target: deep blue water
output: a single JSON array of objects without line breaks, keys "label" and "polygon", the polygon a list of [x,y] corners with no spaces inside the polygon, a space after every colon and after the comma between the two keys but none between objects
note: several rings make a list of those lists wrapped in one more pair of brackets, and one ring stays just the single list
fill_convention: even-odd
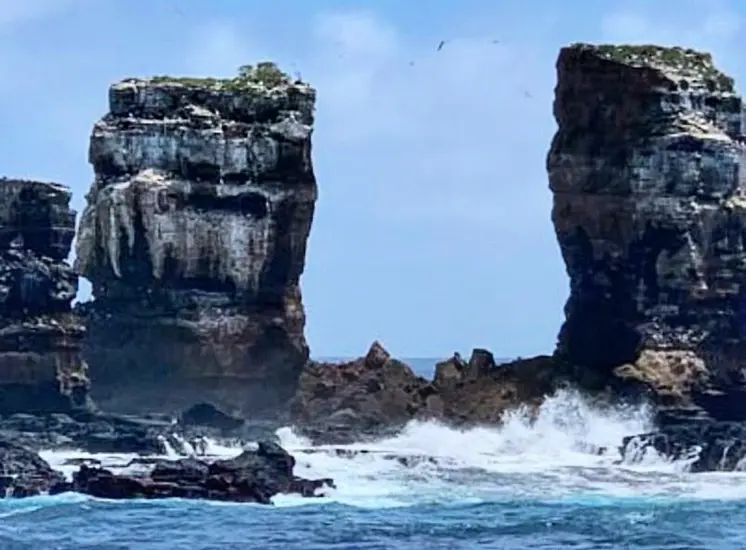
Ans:
[{"label": "deep blue water", "polygon": [[[170,500],[110,502],[74,495],[0,501],[0,550],[251,549],[313,550],[318,549],[384,550],[491,549],[622,549],[713,550],[746,548],[746,474],[689,475],[679,466],[652,460],[642,466],[624,466],[586,453],[579,443],[614,444],[622,435],[645,428],[646,411],[596,411],[576,396],[568,394],[549,401],[535,424],[530,425],[517,414],[502,429],[459,432],[431,424],[414,425],[398,438],[378,443],[377,449],[439,457],[437,463],[409,467],[371,455],[351,459],[321,452],[298,459],[300,475],[336,478],[339,490],[318,501],[282,496],[275,507]],[[290,452],[309,446],[286,429],[279,435]],[[433,360],[423,360],[416,365],[423,374],[430,374]]]},{"label": "deep blue water", "polygon": [[53,501],[49,498],[0,505],[0,547],[4,550],[109,550],[142,549],[162,550],[297,549],[301,550],[342,549],[378,550],[391,549],[632,549],[703,550],[740,549],[746,547],[746,506],[741,502],[720,502],[714,501],[651,503],[643,501],[597,504],[568,501],[552,503],[513,501],[454,506],[417,506],[406,508],[375,510],[333,504],[271,509],[248,505],[221,505],[172,501],[126,503]]}]

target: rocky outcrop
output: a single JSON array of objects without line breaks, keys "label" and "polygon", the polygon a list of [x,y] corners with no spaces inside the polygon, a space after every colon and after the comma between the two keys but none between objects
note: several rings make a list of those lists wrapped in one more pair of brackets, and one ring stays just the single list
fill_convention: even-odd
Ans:
[{"label": "rocky outcrop", "polygon": [[113,499],[125,499],[142,498],[149,499],[172,498],[183,498],[272,504],[272,497],[281,493],[295,493],[305,497],[320,496],[320,491],[335,487],[332,479],[307,480],[294,475],[295,458],[276,444],[267,442],[260,442],[255,450],[248,450],[233,459],[210,462],[193,459],[160,462],[146,475],[116,474],[106,469],[82,465],[70,483],[60,483],[51,488],[50,492],[54,494],[71,491],[87,494],[95,497]]},{"label": "rocky outcrop", "polygon": [[366,355],[353,361],[337,363],[309,362],[300,379],[298,390],[290,406],[292,423],[315,441],[342,443],[352,441],[361,437],[375,437],[397,431],[409,421],[420,415],[428,416],[437,404],[433,389],[426,379],[416,375],[408,365],[391,357],[379,342],[374,342]]},{"label": "rocky outcrop", "polygon": [[16,444],[0,439],[0,499],[7,497],[13,497],[18,498],[39,495],[64,482],[64,476],[55,470],[34,452]]},{"label": "rocky outcrop", "polygon": [[459,426],[496,423],[507,410],[521,406],[536,406],[546,394],[550,394],[563,385],[562,371],[551,357],[541,356],[497,365],[490,351],[475,349],[467,363],[458,354],[436,365],[434,380],[430,381],[416,375],[408,365],[392,357],[379,342],[374,342],[366,355],[353,361],[338,363],[323,363],[309,362],[300,379],[298,390],[291,404],[291,421],[305,435],[317,443],[345,443],[362,439],[373,439],[395,433],[412,420],[435,420]]},{"label": "rocky outcrop", "polygon": [[305,83],[290,80],[270,64],[261,64],[231,80],[159,78],[146,80],[128,79],[110,87],[109,113],[93,127],[89,158],[96,174],[80,224],[77,245],[77,269],[92,282],[94,301],[83,306],[88,332],[85,351],[94,384],[94,399],[104,408],[123,412],[150,411],[176,412],[199,402],[209,402],[232,414],[253,415],[276,410],[292,393],[308,352],[303,332],[305,320],[299,285],[317,192],[311,160],[311,138],[316,91]]},{"label": "rocky outcrop", "polygon": [[44,412],[65,411],[87,405],[88,384],[85,365],[81,359],[80,350],[84,329],[81,323],[71,312],[71,303],[76,294],[78,279],[66,261],[74,235],[75,213],[69,206],[71,195],[66,187],[53,183],[7,179],[0,179],[0,414],[28,411]]},{"label": "rocky outcrop", "polygon": [[678,463],[688,471],[694,473],[713,471],[744,471],[746,467],[746,425],[742,422],[690,422],[666,426],[660,431],[625,437],[620,449],[622,460],[628,464],[641,463],[650,453]]},{"label": "rocky outcrop", "polygon": [[557,356],[578,367],[579,377],[591,386],[608,383],[645,388],[665,407],[703,407],[710,416],[723,419],[746,418],[746,409],[741,405],[745,388],[746,332],[746,157],[741,98],[735,93],[733,80],[715,68],[710,55],[686,49],[651,46],[594,46],[581,44],[563,48],[558,58],[554,110],[558,126],[547,160],[550,186],[554,196],[552,219],[570,280],[570,295],[565,309],[566,319],[559,336]]}]

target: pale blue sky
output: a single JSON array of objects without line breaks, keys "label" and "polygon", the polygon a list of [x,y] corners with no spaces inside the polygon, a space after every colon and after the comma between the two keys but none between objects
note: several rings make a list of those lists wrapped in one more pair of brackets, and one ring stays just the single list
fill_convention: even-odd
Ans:
[{"label": "pale blue sky", "polygon": [[[308,314],[308,335],[313,355],[358,355],[377,337],[396,355],[438,356],[486,345],[502,357],[552,351],[567,292],[567,281],[550,220],[551,199],[545,175],[545,156],[554,127],[551,111],[555,58],[560,45],[577,41],[622,41],[675,43],[713,50],[720,65],[745,81],[743,20],[746,4],[713,0],[603,1],[372,0],[367,2],[218,0],[0,0],[0,174],[58,180],[73,188],[75,209],[81,210],[92,175],[86,157],[90,127],[107,109],[107,85],[123,77],[161,74],[230,75],[238,65],[270,58],[318,87],[317,125],[314,136],[314,161],[320,192],[302,285]],[[449,41],[440,53],[435,50],[441,39]]]}]

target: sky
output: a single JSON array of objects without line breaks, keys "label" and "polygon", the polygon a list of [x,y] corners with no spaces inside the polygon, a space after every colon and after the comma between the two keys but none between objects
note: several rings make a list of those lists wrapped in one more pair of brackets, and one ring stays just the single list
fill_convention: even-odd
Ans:
[{"label": "sky", "polygon": [[[317,120],[313,136],[313,158],[320,193],[301,284],[308,317],[307,335],[313,356],[351,356],[363,353],[375,338],[399,356],[442,356],[486,346],[501,357],[551,353],[562,318],[569,285],[550,220],[551,202],[544,162],[555,125],[551,110],[558,48],[573,42],[655,43],[693,47],[712,51],[719,66],[745,83],[746,2],[709,0],[606,1],[575,0],[563,3],[546,0],[428,0],[419,1],[243,0],[0,0],[0,175],[53,180],[72,187],[74,208],[80,212],[93,175],[86,156],[91,126],[107,109],[107,86],[125,77],[160,75],[232,76],[240,65],[269,59],[313,84],[318,89]],[[81,299],[90,293],[90,284],[82,282]]]}]

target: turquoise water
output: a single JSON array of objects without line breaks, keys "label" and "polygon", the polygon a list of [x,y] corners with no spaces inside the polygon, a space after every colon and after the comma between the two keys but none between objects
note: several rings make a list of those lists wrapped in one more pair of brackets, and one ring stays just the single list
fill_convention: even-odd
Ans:
[{"label": "turquoise water", "polygon": [[646,549],[711,550],[744,548],[743,536],[746,531],[746,510],[742,502],[700,501],[656,503],[640,500],[597,504],[570,499],[563,502],[514,501],[453,505],[422,505],[391,509],[363,509],[335,504],[269,509],[246,505],[221,505],[164,501],[152,503],[67,502],[62,498],[4,505],[0,524],[0,548],[7,550],[109,550],[140,549],[166,550],[187,549],[305,549],[408,549]]},{"label": "turquoise water", "polygon": [[[597,410],[570,392],[547,401],[535,424],[518,412],[510,416],[502,428],[459,432],[431,423],[412,424],[398,437],[357,448],[378,451],[348,459],[310,444],[286,428],[278,433],[283,445],[297,456],[299,475],[336,478],[339,487],[316,501],[284,496],[277,499],[274,507],[185,501],[109,502],[73,495],[0,502],[0,550],[229,549],[423,549],[735,549],[746,548],[746,476],[742,474],[687,474],[684,465],[667,463],[652,455],[637,465],[618,464],[614,456],[598,456],[591,451],[598,446],[618,444],[622,436],[650,427],[649,411],[631,409]],[[407,467],[389,455],[433,456],[433,460],[412,460]],[[71,455],[51,452],[43,456],[58,466]],[[239,451],[213,445],[209,452],[226,457]],[[98,457],[110,465],[127,463],[128,457]],[[419,370],[429,369],[433,362],[419,365]]]}]

